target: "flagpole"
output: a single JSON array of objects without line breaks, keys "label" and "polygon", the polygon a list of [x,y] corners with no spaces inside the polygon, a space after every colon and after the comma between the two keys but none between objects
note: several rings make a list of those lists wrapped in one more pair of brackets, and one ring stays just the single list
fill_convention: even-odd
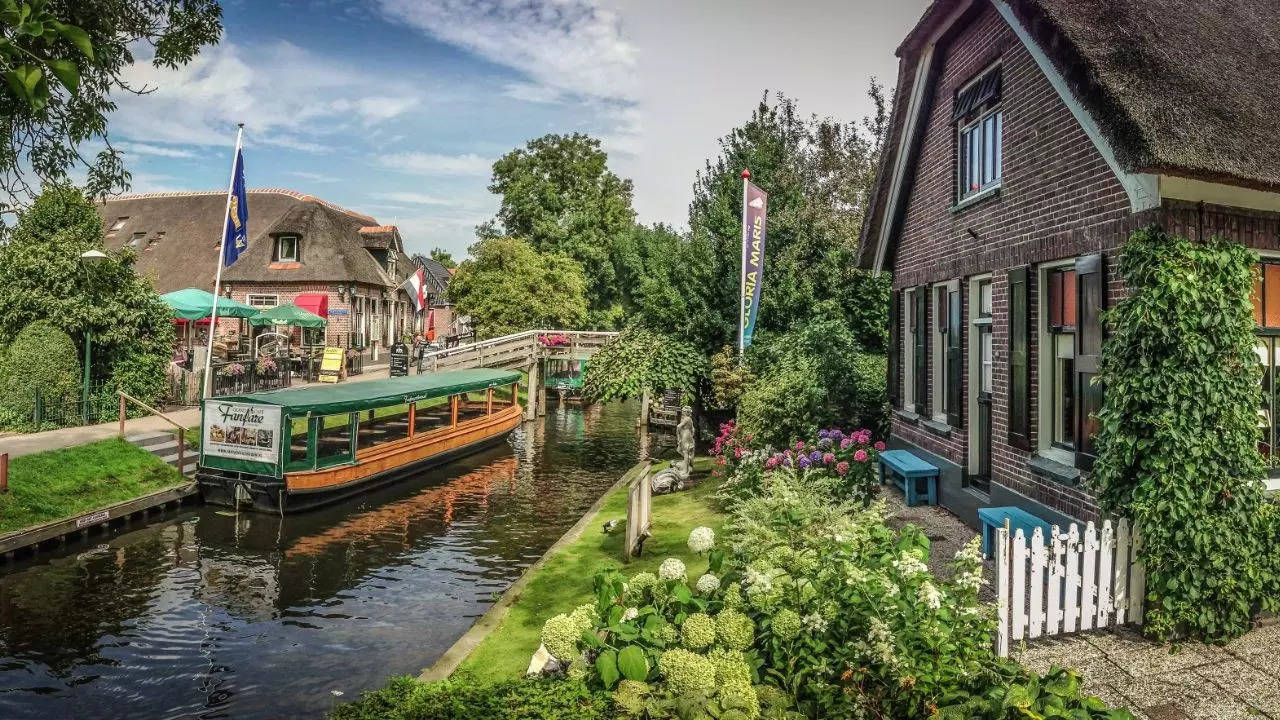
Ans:
[{"label": "flagpole", "polygon": [[743,182],[742,225],[742,239],[740,255],[740,277],[739,304],[740,316],[738,328],[738,346],[740,357],[744,351],[745,303],[745,288],[747,253],[749,230],[747,223],[748,199],[748,186],[751,175],[749,169],[744,169],[741,174]]},{"label": "flagpole", "polygon": [[220,227],[221,239],[219,248],[212,309],[210,320],[206,362],[203,384],[203,392],[202,397],[212,397],[211,379],[213,346],[216,330],[218,301],[220,292],[220,279],[225,260],[226,229],[230,214],[232,196],[236,178],[236,165],[240,155],[244,123],[238,123],[238,129],[235,147],[232,158],[230,177],[223,219]]}]

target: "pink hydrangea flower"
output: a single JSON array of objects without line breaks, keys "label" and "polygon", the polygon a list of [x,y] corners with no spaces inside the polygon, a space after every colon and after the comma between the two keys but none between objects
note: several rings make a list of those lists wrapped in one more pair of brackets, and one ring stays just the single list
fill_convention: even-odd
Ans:
[{"label": "pink hydrangea flower", "polygon": [[867,451],[860,449],[854,453],[854,459],[859,462],[865,462],[868,457]]},{"label": "pink hydrangea flower", "polygon": [[886,446],[883,441],[877,441],[874,445],[875,451],[881,452],[885,450]]},{"label": "pink hydrangea flower", "polygon": [[778,464],[778,458],[772,457],[766,461],[765,466],[768,469],[774,469]]},{"label": "pink hydrangea flower", "polygon": [[847,449],[852,443],[851,438],[845,438],[840,441],[840,449]]},{"label": "pink hydrangea flower", "polygon": [[734,453],[735,458],[741,458],[743,454],[744,449],[740,446],[735,448]]},{"label": "pink hydrangea flower", "polygon": [[825,452],[822,457],[823,464],[829,464],[834,462],[835,458],[834,454],[830,452]]},{"label": "pink hydrangea flower", "polygon": [[850,467],[848,461],[840,461],[836,466],[836,471],[838,475],[842,476],[846,475]]},{"label": "pink hydrangea flower", "polygon": [[802,441],[797,441],[795,444],[794,449],[798,451],[804,450],[806,444]]}]

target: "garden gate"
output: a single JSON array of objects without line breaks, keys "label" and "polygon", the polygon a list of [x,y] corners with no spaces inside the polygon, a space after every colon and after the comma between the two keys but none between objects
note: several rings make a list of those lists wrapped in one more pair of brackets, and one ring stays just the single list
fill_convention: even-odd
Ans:
[{"label": "garden gate", "polygon": [[1140,528],[1121,518],[1114,527],[1109,519],[1103,522],[1100,535],[1093,522],[1088,522],[1082,535],[1075,522],[1063,534],[1055,524],[1048,539],[1037,527],[1028,542],[1021,528],[1011,536],[1008,527],[997,529],[996,558],[997,590],[997,653],[1003,657],[1008,656],[1011,642],[1122,625],[1142,623],[1145,591],[1145,570],[1137,555],[1143,541]]}]

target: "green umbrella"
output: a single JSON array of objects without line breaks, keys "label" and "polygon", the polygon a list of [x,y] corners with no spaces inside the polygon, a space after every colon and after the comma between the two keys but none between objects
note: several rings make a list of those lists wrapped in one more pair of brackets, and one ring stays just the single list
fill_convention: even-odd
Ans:
[{"label": "green umbrella", "polygon": [[[187,288],[160,295],[161,299],[172,308],[174,318],[193,320],[208,318],[212,315],[214,298],[213,294],[199,288]],[[218,298],[217,309],[219,318],[248,318],[257,314],[259,309],[228,298]]]},{"label": "green umbrella", "polygon": [[250,318],[250,323],[255,326],[278,325],[296,326],[307,328],[318,328],[326,326],[326,320],[291,303],[286,303],[276,307],[263,310]]}]

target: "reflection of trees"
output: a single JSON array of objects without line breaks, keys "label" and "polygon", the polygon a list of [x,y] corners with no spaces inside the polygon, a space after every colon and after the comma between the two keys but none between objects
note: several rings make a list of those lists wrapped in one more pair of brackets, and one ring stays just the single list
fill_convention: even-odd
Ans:
[{"label": "reflection of trees", "polygon": [[0,577],[0,657],[35,657],[58,675],[64,675],[81,663],[110,662],[99,655],[101,638],[126,633],[128,621],[144,613],[161,592],[173,555],[189,530],[180,522],[129,533],[113,539],[105,546],[53,559]]}]

